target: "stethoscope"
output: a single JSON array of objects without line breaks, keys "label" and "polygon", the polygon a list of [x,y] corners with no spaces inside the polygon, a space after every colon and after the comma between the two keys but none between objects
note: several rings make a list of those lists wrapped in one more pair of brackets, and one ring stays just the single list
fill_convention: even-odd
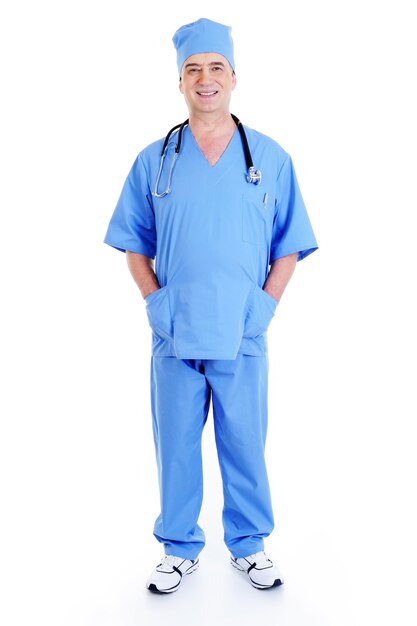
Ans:
[{"label": "stethoscope", "polygon": [[[165,138],[161,154],[160,165],[157,177],[154,191],[152,195],[161,199],[171,192],[171,183],[174,167],[179,154],[182,140],[182,135],[184,128],[189,122],[188,119],[182,123],[175,126],[170,130]],[[247,169],[247,173],[246,178],[247,182],[257,185],[261,183],[261,171],[254,168],[252,158],[244,128],[241,122],[235,115],[230,114],[238,128],[242,141]],[[158,194],[158,188],[165,158],[167,151],[168,142],[173,132],[179,128],[177,142],[170,169],[168,179],[166,191]]]}]

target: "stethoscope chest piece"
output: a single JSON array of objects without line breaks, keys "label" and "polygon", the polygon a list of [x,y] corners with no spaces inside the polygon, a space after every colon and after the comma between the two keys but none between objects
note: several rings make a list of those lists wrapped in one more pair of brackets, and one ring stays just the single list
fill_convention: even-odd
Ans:
[{"label": "stethoscope chest piece", "polygon": [[256,170],[252,165],[251,167],[249,167],[248,173],[246,177],[247,182],[252,183],[256,185],[258,185],[261,183],[262,175],[260,170]]}]

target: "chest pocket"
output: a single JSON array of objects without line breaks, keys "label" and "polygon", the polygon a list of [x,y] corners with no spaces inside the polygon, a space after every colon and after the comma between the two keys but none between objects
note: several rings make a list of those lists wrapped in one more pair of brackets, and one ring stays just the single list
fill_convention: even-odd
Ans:
[{"label": "chest pocket", "polygon": [[259,245],[266,245],[270,239],[273,217],[273,200],[269,195],[265,188],[261,189],[260,187],[250,186],[247,191],[243,194],[242,203],[242,237],[243,241]]}]

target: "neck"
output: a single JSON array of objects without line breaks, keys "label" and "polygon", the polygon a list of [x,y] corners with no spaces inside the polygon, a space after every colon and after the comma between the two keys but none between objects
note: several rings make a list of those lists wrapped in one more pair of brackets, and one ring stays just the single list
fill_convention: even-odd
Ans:
[{"label": "neck", "polygon": [[201,114],[190,114],[189,121],[189,125],[191,130],[195,136],[206,135],[221,135],[228,132],[233,132],[236,126],[230,114],[227,110],[226,112],[216,113],[216,116]]}]

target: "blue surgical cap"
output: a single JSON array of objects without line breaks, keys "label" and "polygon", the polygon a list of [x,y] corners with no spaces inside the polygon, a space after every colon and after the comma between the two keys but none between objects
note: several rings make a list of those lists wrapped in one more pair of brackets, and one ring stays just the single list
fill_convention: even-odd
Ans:
[{"label": "blue surgical cap", "polygon": [[180,27],[173,36],[173,42],[177,52],[177,62],[179,74],[181,74],[182,68],[186,59],[195,54],[210,52],[221,54],[228,60],[233,70],[235,69],[233,47],[233,41],[231,35],[231,27],[215,22],[205,18],[201,18],[195,22]]}]

